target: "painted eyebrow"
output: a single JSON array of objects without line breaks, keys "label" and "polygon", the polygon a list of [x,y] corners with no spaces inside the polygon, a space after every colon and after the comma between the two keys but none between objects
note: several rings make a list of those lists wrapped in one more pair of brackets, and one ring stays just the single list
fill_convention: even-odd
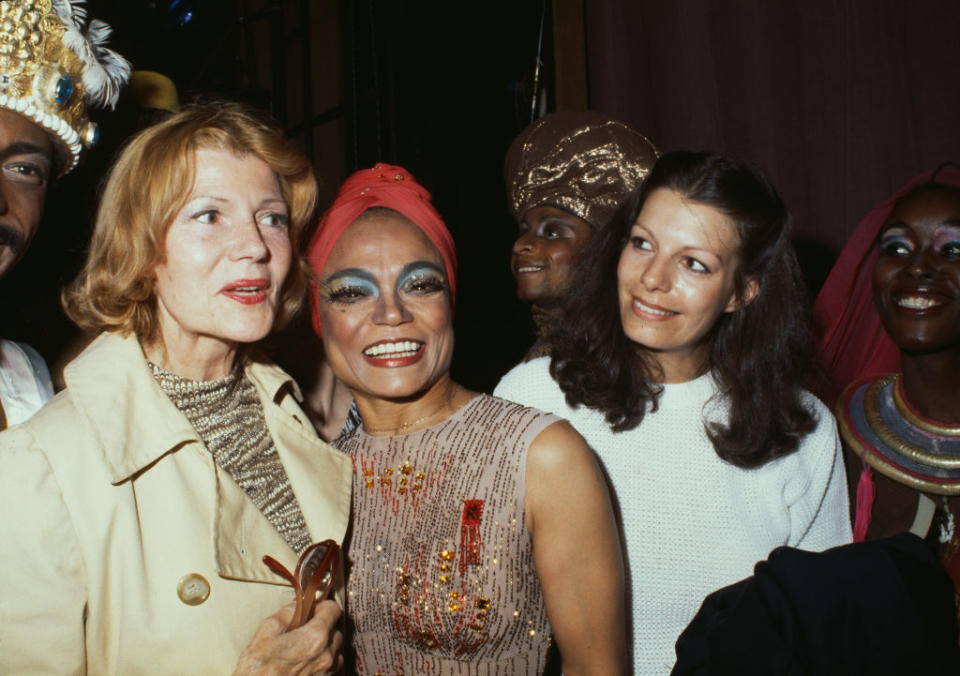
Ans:
[{"label": "painted eyebrow", "polygon": [[375,285],[376,281],[371,273],[366,270],[358,268],[346,268],[335,273],[322,282],[322,285],[328,285],[340,279],[347,277],[358,277],[367,281]]},{"label": "painted eyebrow", "polygon": [[913,230],[908,224],[902,221],[897,221],[882,227],[877,234],[877,241],[879,241],[885,234],[891,230],[900,229],[912,234]]},{"label": "painted eyebrow", "polygon": [[439,274],[445,278],[445,274],[444,270],[434,263],[429,261],[416,261],[408,264],[403,267],[398,278],[398,279],[402,279],[409,275],[409,274],[422,268],[427,268]]},{"label": "painted eyebrow", "polygon": [[48,162],[52,161],[52,151],[39,145],[25,141],[17,141],[0,150],[0,161],[4,161],[13,156],[29,154],[39,155],[46,159]]},{"label": "painted eyebrow", "polygon": [[546,223],[557,223],[568,224],[572,222],[567,219],[569,218],[573,218],[573,216],[568,214],[563,215],[555,214],[550,214],[540,219],[539,223],[543,224]]}]

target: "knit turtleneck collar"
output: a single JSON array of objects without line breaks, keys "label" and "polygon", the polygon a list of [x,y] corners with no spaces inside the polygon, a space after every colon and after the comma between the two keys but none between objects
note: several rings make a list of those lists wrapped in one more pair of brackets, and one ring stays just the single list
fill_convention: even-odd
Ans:
[{"label": "knit turtleneck collar", "polygon": [[242,371],[239,364],[234,365],[230,373],[224,378],[205,381],[186,378],[178,375],[148,360],[148,364],[155,379],[162,390],[171,398],[181,411],[187,414],[187,410],[180,406],[181,401],[189,407],[193,408],[203,402],[211,404],[221,403],[232,397],[239,384]]},{"label": "knit turtleneck collar", "polygon": [[163,391],[190,422],[221,469],[225,470],[285,539],[294,551],[300,552],[310,544],[310,536],[299,506],[268,430],[261,402],[255,388],[238,363],[226,378],[208,381],[197,381],[181,377],[148,361],[154,377]]}]

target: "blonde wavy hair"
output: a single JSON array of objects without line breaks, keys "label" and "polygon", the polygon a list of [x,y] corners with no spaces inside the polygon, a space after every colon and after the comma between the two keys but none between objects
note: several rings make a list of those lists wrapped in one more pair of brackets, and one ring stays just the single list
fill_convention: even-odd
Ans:
[{"label": "blonde wavy hair", "polygon": [[294,257],[282,290],[273,329],[282,328],[300,310],[306,287],[306,269],[299,256],[301,239],[314,214],[317,198],[317,183],[309,160],[285,139],[280,128],[263,113],[240,103],[219,101],[192,105],[133,136],[113,165],[103,191],[86,262],[78,277],[64,289],[60,299],[66,313],[80,328],[95,332],[106,331],[133,332],[143,343],[155,340],[159,333],[154,287],[156,266],[165,261],[166,235],[172,221],[188,199],[195,177],[195,151],[199,149],[227,149],[240,156],[255,155],[273,170],[290,213],[289,233]]}]

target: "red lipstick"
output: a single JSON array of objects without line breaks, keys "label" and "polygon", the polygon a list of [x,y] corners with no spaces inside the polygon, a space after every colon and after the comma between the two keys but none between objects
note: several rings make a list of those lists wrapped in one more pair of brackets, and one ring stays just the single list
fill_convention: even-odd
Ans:
[{"label": "red lipstick", "polygon": [[229,283],[222,288],[220,293],[237,302],[247,305],[253,305],[261,303],[266,300],[269,286],[268,280],[264,278],[258,278],[254,279],[241,279],[235,280]]},{"label": "red lipstick", "polygon": [[364,359],[369,363],[375,366],[385,368],[394,368],[408,366],[418,362],[423,356],[425,343],[415,340],[402,338],[396,339],[391,338],[378,341],[364,348],[362,352]]}]

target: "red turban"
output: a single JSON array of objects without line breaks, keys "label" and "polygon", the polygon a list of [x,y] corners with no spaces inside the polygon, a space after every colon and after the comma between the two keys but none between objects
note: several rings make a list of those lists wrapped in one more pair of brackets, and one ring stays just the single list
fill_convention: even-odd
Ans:
[{"label": "red turban", "polygon": [[[385,207],[400,213],[420,229],[438,250],[444,262],[452,306],[455,299],[455,290],[457,263],[454,242],[441,217],[431,203],[429,192],[415,180],[409,172],[401,167],[378,163],[374,167],[357,171],[345,181],[331,207],[323,214],[320,223],[307,248],[307,262],[318,279],[336,243],[347,228],[365,211],[374,207]],[[313,325],[317,335],[323,335],[319,311],[319,297],[315,284],[310,285],[310,297]]]}]

